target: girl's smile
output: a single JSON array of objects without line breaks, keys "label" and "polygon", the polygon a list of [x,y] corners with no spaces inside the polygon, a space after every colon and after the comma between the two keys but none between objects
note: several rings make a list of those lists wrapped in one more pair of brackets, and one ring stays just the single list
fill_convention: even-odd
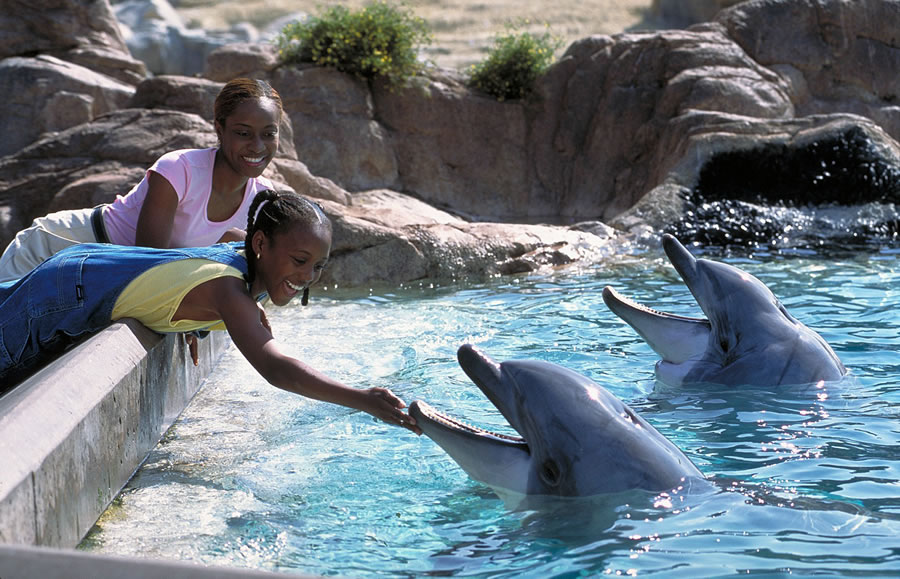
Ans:
[{"label": "girl's smile", "polygon": [[282,233],[277,234],[270,238],[259,232],[254,235],[253,248],[259,257],[257,261],[257,277],[254,282],[253,295],[266,291],[273,303],[280,306],[285,305],[298,294],[318,280],[327,262],[331,245],[331,233],[324,227],[310,227],[306,225],[297,225]]}]

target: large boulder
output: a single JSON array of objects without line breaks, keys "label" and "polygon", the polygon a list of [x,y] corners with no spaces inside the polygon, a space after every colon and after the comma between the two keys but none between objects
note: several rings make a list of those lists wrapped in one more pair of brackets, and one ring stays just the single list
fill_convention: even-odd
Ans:
[{"label": "large boulder", "polygon": [[890,72],[900,70],[900,3],[892,0],[833,0],[828,2],[756,0],[740,4],[720,13],[715,20],[715,27],[729,36],[755,61],[776,72],[791,83],[791,98],[797,116],[838,113],[851,113],[870,118],[896,140],[900,139],[900,75]]},{"label": "large boulder", "polygon": [[125,82],[135,83],[146,76],[146,67],[139,61],[132,58],[119,30],[118,25],[107,0],[43,0],[38,2],[23,0],[4,0],[3,9],[0,13],[0,59],[16,56],[50,55],[82,66]]},{"label": "large boulder", "polygon": [[79,65],[51,56],[42,55],[37,57],[11,57],[0,60],[0,99],[4,104],[5,114],[0,117],[0,129],[6,137],[0,141],[0,156],[12,153],[38,139],[43,133],[57,131],[90,121],[101,115],[127,106],[135,91],[133,86]]},{"label": "large boulder", "polygon": [[379,188],[398,188],[398,161],[392,143],[392,136],[388,128],[377,120],[373,96],[366,82],[330,68],[305,66],[301,67],[280,67],[273,72],[271,82],[281,95],[295,129],[294,140],[298,154],[315,174],[330,178],[346,189],[357,191]]},{"label": "large boulder", "polygon": [[322,279],[324,285],[355,286],[377,282],[401,283],[424,279],[454,280],[479,279],[492,275],[522,273],[578,264],[597,263],[617,253],[625,239],[603,224],[592,224],[584,229],[535,225],[470,222],[439,210],[412,197],[388,190],[374,190],[353,195],[352,206],[340,206],[327,202],[321,203],[332,219],[335,231],[331,257]]}]

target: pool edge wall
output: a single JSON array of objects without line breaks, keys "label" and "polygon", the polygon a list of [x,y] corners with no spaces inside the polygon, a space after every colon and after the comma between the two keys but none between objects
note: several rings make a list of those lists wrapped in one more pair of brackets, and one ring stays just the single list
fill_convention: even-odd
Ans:
[{"label": "pool edge wall", "polygon": [[68,352],[0,398],[0,544],[75,548],[193,397],[230,342],[225,332],[213,332],[200,341],[200,365],[193,366],[181,334],[160,336],[133,320],[119,321]]}]

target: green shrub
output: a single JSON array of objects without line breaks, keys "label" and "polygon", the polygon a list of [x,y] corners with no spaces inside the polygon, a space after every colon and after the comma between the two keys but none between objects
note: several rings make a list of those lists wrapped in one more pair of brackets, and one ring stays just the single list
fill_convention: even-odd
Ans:
[{"label": "green shrub", "polygon": [[494,97],[500,101],[525,98],[531,93],[535,81],[548,69],[554,58],[554,52],[561,46],[561,41],[548,32],[541,35],[536,35],[529,32],[520,32],[510,29],[507,34],[497,37],[485,60],[478,64],[472,65],[469,71],[469,85]]},{"label": "green shrub", "polygon": [[356,11],[352,11],[343,6],[332,6],[316,17],[311,17],[302,22],[293,22],[284,27],[275,40],[282,63],[312,62],[320,66],[329,66],[368,80],[382,77],[392,84],[401,84],[420,71],[423,65],[418,59],[418,45],[431,42],[431,35],[424,21],[407,11],[390,5],[382,1],[375,1]]}]

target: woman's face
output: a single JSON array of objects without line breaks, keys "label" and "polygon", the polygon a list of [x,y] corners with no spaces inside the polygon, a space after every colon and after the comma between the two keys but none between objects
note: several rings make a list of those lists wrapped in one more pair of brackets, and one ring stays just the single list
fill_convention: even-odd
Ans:
[{"label": "woman's face", "polygon": [[237,173],[248,178],[260,177],[276,153],[279,143],[278,129],[281,118],[281,111],[276,102],[268,98],[245,100],[236,107],[230,116],[226,117],[224,126],[216,120],[215,126],[220,143],[220,151],[227,164]]},{"label": "woman's face", "polygon": [[278,306],[286,305],[291,299],[300,294],[319,279],[328,259],[331,245],[331,233],[324,227],[297,224],[289,229],[270,238],[260,231],[255,232],[252,241],[252,247],[259,257],[256,263],[256,278],[253,289],[254,294],[266,291],[271,301]]}]

